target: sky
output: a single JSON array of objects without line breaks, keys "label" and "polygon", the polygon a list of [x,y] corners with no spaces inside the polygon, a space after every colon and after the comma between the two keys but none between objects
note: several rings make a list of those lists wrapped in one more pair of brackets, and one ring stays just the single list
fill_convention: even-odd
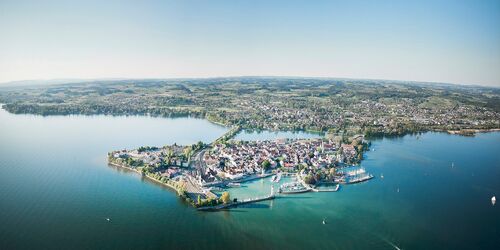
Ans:
[{"label": "sky", "polygon": [[500,86],[500,1],[479,0],[387,1],[354,0],[306,1],[240,1],[236,0],[220,1],[125,1],[46,1],[0,0],[0,82],[34,79],[81,78],[152,78],[246,76],[301,76],[380,79],[423,81]]}]

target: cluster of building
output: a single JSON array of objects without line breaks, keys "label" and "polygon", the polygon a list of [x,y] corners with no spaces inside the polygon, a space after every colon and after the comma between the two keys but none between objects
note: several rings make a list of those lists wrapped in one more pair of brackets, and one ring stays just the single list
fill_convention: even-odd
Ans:
[{"label": "cluster of building", "polygon": [[288,171],[293,172],[300,168],[306,168],[310,167],[319,168],[326,168],[333,167],[345,161],[352,161],[358,154],[356,149],[353,145],[341,143],[326,139],[314,139],[302,140],[281,139],[270,141],[254,141],[250,142],[242,141],[233,142],[226,144],[217,144],[211,150],[206,152],[203,159],[206,165],[205,172],[201,174],[209,179],[217,178],[222,178],[234,180],[257,174],[261,174],[268,170],[279,168],[284,171]]},{"label": "cluster of building", "polygon": [[394,100],[364,100],[352,102],[331,99],[326,102],[317,102],[312,100],[305,104],[293,98],[271,102],[254,98],[250,100],[242,98],[235,105],[234,112],[225,112],[220,116],[229,124],[238,124],[246,128],[273,130],[310,130],[325,131],[329,129],[344,130],[350,134],[365,133],[367,128],[383,134],[390,134],[412,132],[427,130],[448,130],[468,128],[497,128],[500,124],[500,113],[487,108],[469,105],[458,105],[454,106],[451,104],[444,106],[408,98],[398,98]]},{"label": "cluster of building", "polygon": [[161,148],[155,147],[142,147],[132,150],[122,150],[111,152],[111,158],[118,163],[122,163],[132,168],[142,167],[147,169],[151,172],[158,172],[163,176],[171,178],[181,174],[181,167],[188,167],[188,161],[184,154],[184,146],[173,145],[171,146],[165,146]]},{"label": "cluster of building", "polygon": [[494,127],[499,125],[500,114],[483,107],[457,105],[453,108],[447,107],[440,107],[436,105],[429,107],[424,103],[419,104],[410,99],[402,99],[395,103],[385,103],[369,100],[361,101],[351,106],[352,113],[351,120],[361,124],[389,127],[396,123],[408,122],[425,127],[439,127],[451,129],[490,125]]}]

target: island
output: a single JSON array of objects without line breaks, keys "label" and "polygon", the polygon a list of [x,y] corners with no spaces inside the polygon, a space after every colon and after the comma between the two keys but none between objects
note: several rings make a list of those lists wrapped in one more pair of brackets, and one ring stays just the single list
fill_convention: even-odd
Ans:
[{"label": "island", "polygon": [[[239,127],[232,129],[209,145],[201,142],[188,146],[171,145],[162,147],[142,147],[131,150],[122,149],[108,153],[108,160],[110,165],[126,168],[134,171],[152,180],[175,190],[180,197],[199,210],[212,210],[225,209],[248,203],[273,199],[278,195],[287,195],[312,191],[319,192],[335,192],[339,190],[340,184],[351,184],[366,181],[374,177],[362,168],[356,166],[362,158],[364,151],[368,149],[370,143],[364,139],[364,135],[358,135],[350,138],[335,136],[328,138],[302,139],[283,139],[259,141],[244,141],[232,139]],[[283,175],[293,176],[292,181],[271,188],[269,195],[240,200],[236,197],[231,197],[225,189],[241,187],[241,183],[261,178],[270,178],[271,182],[278,183]],[[217,194],[215,190],[224,192]]]}]

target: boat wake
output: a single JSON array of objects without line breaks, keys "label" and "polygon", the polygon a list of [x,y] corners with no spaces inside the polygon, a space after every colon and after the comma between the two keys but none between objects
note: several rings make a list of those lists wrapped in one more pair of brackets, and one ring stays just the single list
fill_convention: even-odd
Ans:
[{"label": "boat wake", "polygon": [[385,242],[392,246],[394,249],[398,250],[402,250],[402,249],[393,243],[386,239],[382,238]]}]

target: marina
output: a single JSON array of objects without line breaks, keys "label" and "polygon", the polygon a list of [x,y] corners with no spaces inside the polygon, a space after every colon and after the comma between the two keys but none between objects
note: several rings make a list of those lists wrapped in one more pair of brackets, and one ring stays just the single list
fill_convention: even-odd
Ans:
[{"label": "marina", "polygon": [[300,182],[289,182],[281,185],[278,192],[281,194],[294,194],[307,192],[312,191],[312,188],[308,187],[307,187]]}]

